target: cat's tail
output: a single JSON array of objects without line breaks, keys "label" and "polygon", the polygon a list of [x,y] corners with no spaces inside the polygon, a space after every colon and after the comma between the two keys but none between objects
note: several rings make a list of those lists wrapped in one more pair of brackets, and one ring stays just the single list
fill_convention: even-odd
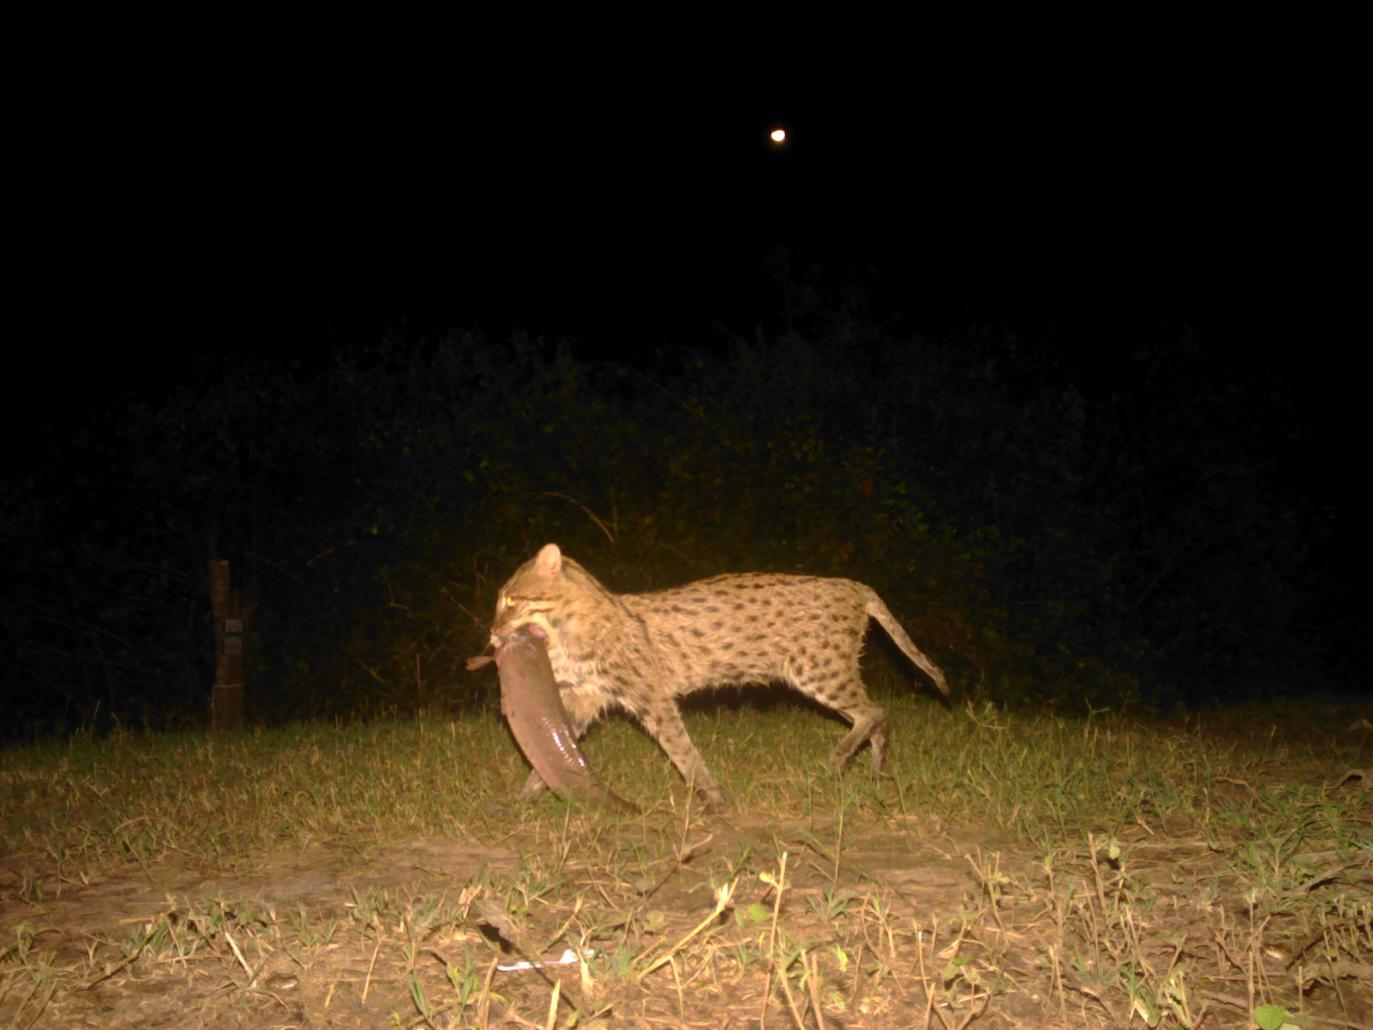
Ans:
[{"label": "cat's tail", "polygon": [[945,697],[949,696],[949,688],[942,670],[916,646],[907,633],[875,591],[870,588],[864,587],[866,591],[865,607],[866,613],[879,624],[894,642],[914,664],[928,675]]}]

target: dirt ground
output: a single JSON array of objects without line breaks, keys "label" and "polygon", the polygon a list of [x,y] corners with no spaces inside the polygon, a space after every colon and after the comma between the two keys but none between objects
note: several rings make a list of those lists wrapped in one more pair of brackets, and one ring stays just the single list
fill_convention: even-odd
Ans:
[{"label": "dirt ground", "polygon": [[[56,987],[41,1014],[7,1000],[5,1015],[24,1025],[99,1026],[368,1026],[425,1024],[412,999],[405,939],[406,910],[418,899],[447,908],[444,918],[427,928],[413,967],[438,985],[464,945],[482,950],[478,970],[498,1001],[436,1016],[432,1025],[544,1025],[552,974],[578,985],[577,966],[490,973],[490,964],[516,964],[520,955],[484,921],[469,884],[519,873],[522,841],[494,848],[432,838],[355,851],[338,845],[273,856],[236,875],[212,876],[181,862],[142,867],[32,903],[14,902],[18,871],[0,871],[6,904],[0,920],[7,941],[23,923],[37,932],[31,950],[48,952],[52,968],[84,969],[85,976],[52,978]],[[883,892],[909,916],[957,911],[976,881],[966,860],[946,848],[911,849],[906,834],[891,834],[887,840],[868,838],[844,853],[840,880],[883,885]],[[610,983],[600,995],[608,1025],[683,1025],[756,1025],[762,984],[693,986],[691,1002],[680,1008],[671,970],[662,970],[637,984]],[[774,850],[773,827],[720,823],[688,861],[652,892],[647,921],[665,936],[711,911],[712,898],[698,870],[708,867],[712,857]],[[162,940],[159,955],[119,956],[118,942],[137,930],[170,922],[192,930],[217,924],[218,932],[192,933],[203,945],[182,958]],[[819,924],[806,902],[819,898],[834,872],[799,839],[800,857],[790,874],[788,906],[802,922]],[[389,898],[398,925],[379,919],[380,937],[354,931],[357,898]],[[305,942],[296,928],[301,912],[310,927],[339,926],[331,941]],[[870,1021],[859,1013],[848,1025],[885,1025],[875,1007]],[[759,893],[755,880],[737,895],[737,906]],[[564,1004],[559,1026],[572,1014]]]},{"label": "dirt ground", "polygon": [[[727,817],[706,825],[667,862],[580,863],[572,836],[559,843],[534,831],[490,847],[439,838],[354,847],[339,844],[265,857],[230,875],[209,875],[186,862],[146,865],[37,899],[19,900],[20,870],[0,870],[0,928],[7,943],[28,938],[20,958],[38,972],[8,985],[0,1016],[20,1026],[106,1027],[547,1026],[552,997],[558,1026],[763,1026],[874,1026],[1082,1027],[1184,1025],[1174,1010],[1130,1010],[1109,988],[1104,960],[1123,944],[1106,939],[1111,910],[1140,920],[1135,962],[1178,969],[1214,967],[1182,997],[1195,1026],[1245,1026],[1256,985],[1291,980],[1307,928],[1268,926],[1262,970],[1249,968],[1233,942],[1254,931],[1244,898],[1227,897],[1225,868],[1204,840],[1170,837],[1159,828],[1116,843],[1131,857],[1130,877],[1114,876],[1089,841],[1054,867],[1007,841],[900,825],[854,827],[839,854],[825,844],[835,826],[786,828]],[[1373,1026],[1368,980],[1310,981],[1308,1026]],[[552,959],[578,940],[602,955],[589,963],[503,970],[518,963]],[[621,826],[599,844],[610,854],[646,855]],[[724,884],[734,885],[725,911],[712,918]]]}]

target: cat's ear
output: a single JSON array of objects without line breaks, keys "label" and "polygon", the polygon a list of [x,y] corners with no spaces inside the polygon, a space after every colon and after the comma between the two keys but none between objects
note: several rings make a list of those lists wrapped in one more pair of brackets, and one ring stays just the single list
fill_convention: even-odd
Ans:
[{"label": "cat's ear", "polygon": [[562,557],[559,547],[553,543],[547,543],[538,553],[535,560],[535,566],[538,572],[546,578],[554,578],[560,573],[562,565]]}]

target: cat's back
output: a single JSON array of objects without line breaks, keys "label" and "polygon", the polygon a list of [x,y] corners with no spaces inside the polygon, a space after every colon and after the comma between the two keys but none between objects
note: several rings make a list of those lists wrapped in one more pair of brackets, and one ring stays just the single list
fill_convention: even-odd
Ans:
[{"label": "cat's back", "polygon": [[713,685],[784,678],[797,663],[810,665],[823,656],[845,664],[856,660],[868,619],[865,609],[867,587],[848,579],[774,573],[726,574],[651,593],[622,595],[621,600],[644,624],[677,693]]}]

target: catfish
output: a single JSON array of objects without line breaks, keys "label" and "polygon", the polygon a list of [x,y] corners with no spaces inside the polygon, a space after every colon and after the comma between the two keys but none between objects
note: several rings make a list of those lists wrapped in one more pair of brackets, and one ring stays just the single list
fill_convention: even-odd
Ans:
[{"label": "catfish", "polygon": [[[546,635],[541,627],[526,625],[509,634],[494,653],[501,689],[501,708],[522,751],[545,784],[560,795],[576,794],[593,798],[627,811],[638,811],[637,807],[611,792],[593,771],[580,749],[562,702],[547,651]],[[493,660],[492,656],[478,656],[468,660],[468,670],[479,668]]]}]

